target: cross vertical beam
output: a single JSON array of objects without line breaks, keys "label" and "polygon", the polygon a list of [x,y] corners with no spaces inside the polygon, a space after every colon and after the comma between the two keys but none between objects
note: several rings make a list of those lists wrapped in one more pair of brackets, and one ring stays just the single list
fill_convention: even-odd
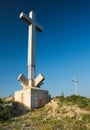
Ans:
[{"label": "cross vertical beam", "polygon": [[34,12],[30,12],[29,15],[29,16],[32,20],[32,24],[30,26],[29,24],[28,38],[28,78],[29,80],[33,80],[35,77],[35,75],[36,71],[35,73],[36,69],[35,71],[36,67],[36,53],[35,55],[36,51],[36,44],[35,43],[36,39],[34,38],[36,38],[35,34],[36,36],[35,31],[35,13]]}]

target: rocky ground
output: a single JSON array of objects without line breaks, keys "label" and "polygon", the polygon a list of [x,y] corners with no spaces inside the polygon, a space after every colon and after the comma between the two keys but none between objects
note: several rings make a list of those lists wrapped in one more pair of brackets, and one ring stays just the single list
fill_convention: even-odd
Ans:
[{"label": "rocky ground", "polygon": [[[57,97],[52,99],[49,103],[44,106],[43,108],[30,110],[28,111],[25,107],[20,104],[13,102],[12,103],[10,107],[7,107],[11,109],[10,110],[8,113],[10,114],[11,111],[13,111],[9,118],[7,119],[0,120],[0,130],[90,130],[90,108],[89,103],[90,105],[90,99],[82,99],[84,100],[84,104],[82,107],[79,107],[78,104],[72,101],[69,101],[72,99],[65,98],[61,96],[62,97]],[[79,99],[78,102],[80,106],[83,104],[80,104],[81,100],[81,97],[79,102]],[[0,106],[4,108],[7,108],[3,105],[6,105],[4,104]],[[0,111],[2,111],[2,108],[0,108]],[[88,105],[85,104],[86,103],[88,103]],[[9,104],[10,106],[10,101]]]}]

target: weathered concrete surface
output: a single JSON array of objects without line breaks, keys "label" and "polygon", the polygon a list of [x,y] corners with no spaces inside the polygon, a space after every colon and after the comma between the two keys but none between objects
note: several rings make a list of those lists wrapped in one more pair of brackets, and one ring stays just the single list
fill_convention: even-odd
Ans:
[{"label": "weathered concrete surface", "polygon": [[31,107],[34,108],[39,108],[43,106],[47,103],[49,102],[49,95],[47,90],[43,90],[33,89],[31,91]]},{"label": "weathered concrete surface", "polygon": [[15,101],[17,101],[24,104],[26,106],[30,109],[33,108],[39,108],[43,106],[47,103],[49,102],[49,95],[47,90],[42,90],[30,88],[29,88],[27,89],[26,89],[18,91],[15,92],[15,96],[13,97],[15,97]]},{"label": "weathered concrete surface", "polygon": [[31,89],[23,89],[25,90],[20,90],[15,92],[14,99],[14,100],[23,104],[29,108],[31,108]]}]

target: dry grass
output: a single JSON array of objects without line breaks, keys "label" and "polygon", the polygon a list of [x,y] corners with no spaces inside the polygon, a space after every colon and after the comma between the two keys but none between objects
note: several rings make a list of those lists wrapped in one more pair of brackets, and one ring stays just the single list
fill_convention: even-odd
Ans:
[{"label": "dry grass", "polygon": [[67,98],[58,97],[53,99],[45,106],[43,108],[31,110],[28,112],[26,112],[22,115],[16,117],[10,118],[8,119],[10,120],[1,121],[0,124],[0,130],[5,130],[3,129],[10,130],[89,130],[90,128],[90,109],[86,110],[86,108],[80,108],[76,105],[78,104],[73,102],[74,101],[67,100]]}]

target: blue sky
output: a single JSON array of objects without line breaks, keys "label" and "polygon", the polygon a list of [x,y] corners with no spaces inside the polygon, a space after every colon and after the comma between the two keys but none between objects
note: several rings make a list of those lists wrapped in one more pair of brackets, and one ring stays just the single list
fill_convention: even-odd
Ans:
[{"label": "blue sky", "polygon": [[37,57],[36,61],[37,63],[36,70],[36,74],[42,73],[45,77],[44,85],[40,89],[47,89],[52,96],[61,95],[64,91],[65,96],[70,95],[75,93],[74,89],[74,85],[72,82],[75,73],[76,78],[79,82],[77,86],[78,88],[78,93],[83,96],[90,97],[90,1],[88,0],[22,0],[0,0],[0,97],[5,97],[11,95],[13,95],[16,90],[22,89],[21,85],[17,80],[18,74],[23,73],[27,78],[27,56],[28,34],[28,28],[27,24],[23,22],[19,19],[19,15],[22,11],[28,14],[32,9],[36,14],[36,19],[39,24],[43,26],[44,30],[41,34],[37,32],[36,41],[36,47],[37,45],[36,51]]}]

